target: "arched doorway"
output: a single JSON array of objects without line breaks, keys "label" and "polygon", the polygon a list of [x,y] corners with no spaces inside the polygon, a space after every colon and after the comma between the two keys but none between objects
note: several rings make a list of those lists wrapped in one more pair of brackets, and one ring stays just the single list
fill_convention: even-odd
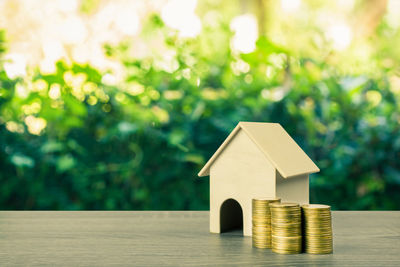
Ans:
[{"label": "arched doorway", "polygon": [[243,214],[242,209],[240,205],[236,200],[232,199],[226,199],[221,206],[220,211],[220,229],[221,233],[236,230],[242,230],[243,232]]}]

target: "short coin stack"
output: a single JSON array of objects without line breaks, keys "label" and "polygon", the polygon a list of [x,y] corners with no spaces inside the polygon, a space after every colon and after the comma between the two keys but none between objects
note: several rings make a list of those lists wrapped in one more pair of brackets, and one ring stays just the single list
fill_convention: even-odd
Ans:
[{"label": "short coin stack", "polygon": [[258,198],[256,199],[252,199],[252,223],[253,221],[252,234],[253,246],[259,248],[271,248],[271,215],[269,205],[271,203],[280,202],[279,198],[273,199],[275,198]]},{"label": "short coin stack", "polygon": [[327,254],[332,253],[332,232],[331,215],[330,206],[326,205],[308,204],[310,205],[304,205],[302,206],[304,238],[305,252],[313,254]]},{"label": "short coin stack", "polygon": [[283,254],[297,254],[302,252],[302,239],[301,216],[301,210],[299,204],[295,203],[271,203],[270,206],[271,214],[272,236],[272,251],[276,253]]}]

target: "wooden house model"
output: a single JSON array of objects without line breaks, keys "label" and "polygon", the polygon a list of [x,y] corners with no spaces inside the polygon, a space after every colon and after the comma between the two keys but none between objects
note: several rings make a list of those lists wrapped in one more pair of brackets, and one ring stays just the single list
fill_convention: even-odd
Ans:
[{"label": "wooden house model", "polygon": [[289,135],[279,123],[273,123],[239,122],[238,124],[201,170],[199,176],[210,176],[210,233],[220,233],[235,228],[243,228],[243,235],[252,236],[252,198],[261,197],[280,197],[283,202],[296,202],[302,204],[309,204],[309,174],[317,172],[320,170]]}]

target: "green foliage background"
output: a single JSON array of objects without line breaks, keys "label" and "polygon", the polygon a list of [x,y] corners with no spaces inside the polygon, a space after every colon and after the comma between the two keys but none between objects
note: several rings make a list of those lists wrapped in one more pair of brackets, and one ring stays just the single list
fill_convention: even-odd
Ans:
[{"label": "green foliage background", "polygon": [[[10,79],[0,67],[0,209],[124,209],[191,210],[208,209],[209,195],[208,178],[197,178],[197,172],[239,121],[279,122],[317,164],[322,171],[311,178],[311,202],[331,204],[334,209],[400,209],[400,111],[399,104],[400,94],[390,81],[390,77],[399,74],[399,63],[385,68],[386,57],[398,63],[399,55],[386,46],[384,24],[377,30],[383,33],[375,56],[367,60],[371,64],[365,68],[355,66],[351,71],[344,70],[347,65],[338,62],[335,54],[298,53],[295,49],[277,46],[264,36],[258,40],[256,50],[249,54],[236,54],[229,46],[230,31],[229,24],[221,22],[217,27],[204,27],[201,35],[194,39],[180,39],[164,26],[158,15],[152,15],[145,26],[149,31],[163,34],[167,48],[176,51],[176,69],[170,73],[157,68],[153,58],[136,59],[129,56],[129,42],[116,47],[105,46],[105,54],[123,63],[127,75],[123,84],[112,86],[102,83],[103,73],[88,65],[57,63],[57,71],[50,75],[44,75],[37,70],[24,78]],[[45,119],[48,124],[40,135],[30,135],[24,121],[29,114]],[[56,101],[47,94],[54,83],[61,87],[61,97]],[[19,96],[17,90],[19,85],[31,88],[28,96]],[[0,52],[4,53],[6,45],[3,31],[0,43]],[[12,121],[17,130],[11,131],[5,126]],[[40,110],[29,109],[40,103]]]}]

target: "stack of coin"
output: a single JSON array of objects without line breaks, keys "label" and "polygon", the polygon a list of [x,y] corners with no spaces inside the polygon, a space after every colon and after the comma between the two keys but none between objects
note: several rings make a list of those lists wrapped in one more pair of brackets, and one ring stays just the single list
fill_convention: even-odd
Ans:
[{"label": "stack of coin", "polygon": [[271,203],[270,206],[271,214],[272,236],[272,251],[276,253],[283,254],[296,254],[301,253],[302,249],[302,239],[301,216],[301,210],[299,204],[295,203]]},{"label": "stack of coin", "polygon": [[252,234],[253,246],[259,248],[271,248],[271,215],[269,207],[270,203],[280,202],[280,198],[258,198],[256,199],[252,199],[252,223],[253,221]]},{"label": "stack of coin", "polygon": [[302,205],[304,239],[305,252],[313,254],[327,254],[332,253],[333,248],[332,239],[332,230],[331,215],[330,206],[326,205],[308,204],[310,205]]}]

